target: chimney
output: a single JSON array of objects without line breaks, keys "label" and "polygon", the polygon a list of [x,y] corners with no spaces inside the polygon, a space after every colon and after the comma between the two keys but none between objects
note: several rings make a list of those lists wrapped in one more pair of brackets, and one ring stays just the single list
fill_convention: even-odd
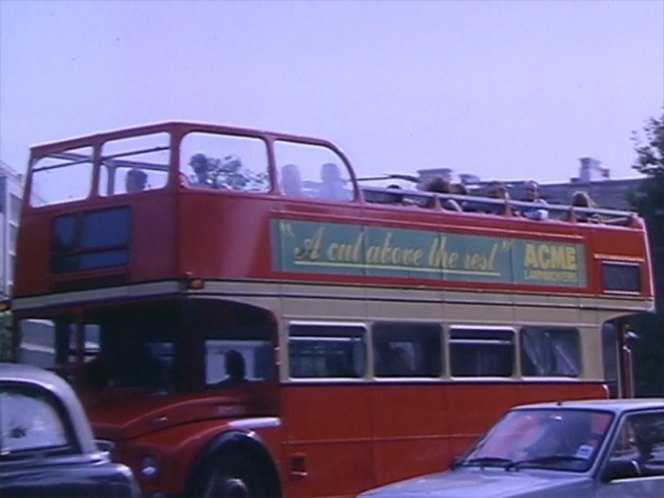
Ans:
[{"label": "chimney", "polygon": [[578,183],[589,183],[593,181],[593,176],[597,176],[593,173],[598,173],[600,179],[608,179],[610,176],[610,172],[608,168],[602,167],[600,161],[591,157],[581,157],[580,160],[581,164],[579,174]]}]

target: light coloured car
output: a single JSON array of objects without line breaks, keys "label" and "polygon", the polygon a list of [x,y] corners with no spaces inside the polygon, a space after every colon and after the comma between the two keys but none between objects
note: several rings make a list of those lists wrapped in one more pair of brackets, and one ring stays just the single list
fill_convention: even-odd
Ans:
[{"label": "light coloured car", "polygon": [[664,498],[664,399],[632,399],[628,400],[600,400],[547,403],[522,406],[510,410],[447,471],[406,480],[364,492],[360,498],[604,498]]},{"label": "light coloured car", "polygon": [[137,498],[140,494],[138,486],[129,468],[124,465],[111,462],[107,453],[99,449],[96,443],[88,420],[79,401],[71,387],[64,380],[54,373],[27,365],[0,363],[0,497],[45,498],[75,497],[114,498]]}]

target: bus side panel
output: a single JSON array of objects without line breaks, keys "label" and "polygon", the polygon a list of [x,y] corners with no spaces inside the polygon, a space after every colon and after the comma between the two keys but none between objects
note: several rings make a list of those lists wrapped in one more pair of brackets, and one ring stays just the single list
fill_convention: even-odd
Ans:
[{"label": "bus side panel", "polygon": [[374,443],[374,458],[375,486],[420,474],[442,470],[451,459],[455,435],[450,423],[452,418],[449,410],[450,404],[447,387],[439,383],[432,384],[399,383],[395,384],[381,383],[373,386],[371,393],[372,405],[371,409],[372,427],[371,437]]},{"label": "bus side panel", "polygon": [[292,498],[301,497],[355,495],[358,490],[368,489],[373,483],[372,475],[372,447],[370,435],[373,431],[371,417],[371,387],[367,385],[282,385],[283,419],[286,425],[285,456],[287,467],[294,469],[293,462],[304,462],[297,467],[306,471],[306,477],[289,471],[284,478],[286,495]]}]

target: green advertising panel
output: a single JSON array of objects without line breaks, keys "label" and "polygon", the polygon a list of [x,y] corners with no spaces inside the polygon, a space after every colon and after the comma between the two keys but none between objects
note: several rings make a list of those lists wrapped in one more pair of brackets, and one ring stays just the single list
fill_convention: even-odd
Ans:
[{"label": "green advertising panel", "polygon": [[550,241],[456,234],[429,231],[331,223],[322,223],[287,220],[271,220],[272,266],[274,271],[337,275],[411,278],[452,281],[577,287],[584,288],[587,284],[585,250],[582,244]]}]

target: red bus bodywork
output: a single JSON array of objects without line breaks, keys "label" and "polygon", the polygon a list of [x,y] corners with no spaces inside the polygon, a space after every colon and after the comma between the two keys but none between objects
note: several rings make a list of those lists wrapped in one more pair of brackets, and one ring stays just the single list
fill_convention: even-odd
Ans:
[{"label": "red bus bodywork", "polygon": [[[32,149],[31,166],[43,157],[86,146],[95,151],[93,183],[99,178],[100,148],[109,140],[163,132],[171,138],[168,182],[161,188],[132,195],[100,196],[95,188],[82,200],[36,207],[26,194],[20,228],[13,300],[16,320],[66,316],[75,323],[83,314],[165,301],[183,303],[190,299],[225,296],[234,301],[261,295],[256,286],[288,286],[297,286],[301,294],[312,288],[311,307],[322,306],[328,297],[315,298],[320,289],[341,287],[366,299],[366,289],[439,292],[443,303],[447,294],[508,295],[515,299],[570,299],[570,306],[593,308],[620,299],[623,314],[652,308],[653,296],[644,224],[636,217],[625,226],[554,221],[536,222],[522,218],[384,205],[367,201],[351,169],[353,199],[345,203],[292,198],[280,194],[274,143],[280,140],[315,145],[332,150],[350,167],[344,155],[330,142],[276,133],[189,123],[166,123],[111,132],[37,147]],[[606,396],[602,379],[578,380],[574,382],[444,379],[437,382],[398,381],[385,383],[367,381],[291,382],[280,373],[277,353],[271,382],[240,387],[220,395],[183,382],[177,392],[162,396],[109,388],[102,392],[79,389],[98,437],[114,442],[117,457],[134,468],[145,494],[185,495],[197,489],[199,474],[232,451],[250,460],[268,481],[262,489],[286,496],[342,496],[406,477],[442,469],[507,408],[524,402]],[[293,224],[296,229],[317,225],[369,233],[378,229],[376,258],[396,258],[404,267],[418,259],[415,247],[396,252],[382,234],[403,229],[403,237],[443,232],[449,237],[484,237],[489,245],[495,240],[511,241],[528,253],[532,265],[550,266],[554,245],[583,247],[584,261],[567,260],[557,252],[558,267],[584,267],[584,285],[570,286],[523,281],[500,282],[386,273],[379,269],[308,271],[280,265],[275,256],[275,231]],[[266,143],[271,188],[263,193],[190,189],[178,175],[180,139],[193,132],[256,137]],[[127,263],[116,266],[59,273],[52,271],[54,219],[66,215],[76,216],[117,208],[130,209],[131,225]],[[638,291],[606,291],[602,268],[608,262],[636,265],[641,284]],[[470,275],[472,268],[484,271],[491,265],[491,249],[458,255]],[[328,242],[328,258],[354,259],[352,243]],[[439,250],[436,262],[447,272],[456,268]],[[266,313],[265,323],[277,330],[280,315]],[[84,366],[84,348],[79,348],[73,370]],[[159,472],[155,478],[147,458],[155,459]],[[28,173],[26,193],[30,192],[34,174]],[[284,241],[282,259],[292,248]],[[369,251],[368,234],[361,246]]]}]

